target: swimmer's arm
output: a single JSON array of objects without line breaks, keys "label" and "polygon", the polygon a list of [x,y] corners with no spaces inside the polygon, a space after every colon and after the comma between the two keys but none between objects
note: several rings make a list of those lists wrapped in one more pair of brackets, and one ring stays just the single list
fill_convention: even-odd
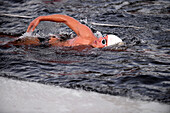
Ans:
[{"label": "swimmer's arm", "polygon": [[80,35],[80,31],[83,29],[84,29],[85,26],[78,21],[71,17],[65,15],[55,14],[54,15],[42,16],[40,16],[33,20],[28,27],[27,32],[34,31],[36,27],[40,22],[41,21],[48,21],[57,22],[61,22],[65,24],[75,32],[78,36]]}]

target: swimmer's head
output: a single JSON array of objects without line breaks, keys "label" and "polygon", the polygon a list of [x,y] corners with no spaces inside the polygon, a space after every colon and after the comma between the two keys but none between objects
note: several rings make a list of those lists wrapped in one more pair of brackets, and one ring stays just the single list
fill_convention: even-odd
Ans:
[{"label": "swimmer's head", "polygon": [[95,40],[95,44],[97,48],[101,48],[109,46],[114,45],[121,43],[123,43],[123,42],[118,36],[114,35],[108,35],[104,37],[100,37],[96,42]]},{"label": "swimmer's head", "polygon": [[122,41],[118,36],[114,35],[106,35],[108,36],[104,37],[107,41],[107,46],[116,45],[114,44],[122,43]]}]

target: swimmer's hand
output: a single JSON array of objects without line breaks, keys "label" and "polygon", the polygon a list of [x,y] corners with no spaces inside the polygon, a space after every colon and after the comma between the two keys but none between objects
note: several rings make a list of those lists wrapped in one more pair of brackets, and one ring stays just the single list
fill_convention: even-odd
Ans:
[{"label": "swimmer's hand", "polygon": [[28,27],[27,32],[31,32],[29,31],[33,32],[40,22],[41,21],[41,17],[42,16],[38,17],[31,22]]}]

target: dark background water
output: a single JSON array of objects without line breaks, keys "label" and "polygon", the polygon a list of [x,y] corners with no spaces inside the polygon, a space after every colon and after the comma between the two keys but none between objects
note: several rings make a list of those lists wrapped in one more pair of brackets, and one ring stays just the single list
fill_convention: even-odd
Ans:
[{"label": "dark background water", "polygon": [[[81,50],[77,48],[62,48],[38,46],[16,46],[4,47],[1,43],[0,52],[0,76],[49,84],[70,88],[79,89],[113,95],[126,96],[132,98],[151,101],[157,101],[165,103],[170,103],[170,23],[170,2],[165,0],[98,0],[20,0],[0,0],[0,40],[1,42],[13,40],[17,36],[21,36],[26,30],[30,22],[35,18],[41,15],[58,14],[66,14],[75,18],[78,20],[86,19],[89,24],[93,22],[117,25],[120,26],[98,26],[92,25],[92,28],[102,32],[104,34],[117,34],[125,43],[125,45],[120,47],[112,47],[100,49],[94,49],[85,48]],[[55,24],[51,22],[41,22],[36,31],[42,34],[67,32],[71,31],[67,27],[59,24]],[[3,15],[5,14],[11,14],[24,16],[28,16],[31,18],[22,18]],[[133,26],[131,27],[124,27],[126,26]]]}]

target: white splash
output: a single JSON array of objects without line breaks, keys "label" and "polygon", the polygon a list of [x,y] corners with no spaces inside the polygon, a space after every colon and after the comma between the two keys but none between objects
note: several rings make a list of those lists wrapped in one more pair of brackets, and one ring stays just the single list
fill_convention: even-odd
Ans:
[{"label": "white splash", "polygon": [[25,32],[23,35],[18,38],[19,39],[29,38],[30,39],[37,37],[41,37],[40,36],[39,34],[34,34],[31,32]]},{"label": "white splash", "polygon": [[98,31],[95,33],[93,34],[98,38],[103,37],[102,33]]}]

